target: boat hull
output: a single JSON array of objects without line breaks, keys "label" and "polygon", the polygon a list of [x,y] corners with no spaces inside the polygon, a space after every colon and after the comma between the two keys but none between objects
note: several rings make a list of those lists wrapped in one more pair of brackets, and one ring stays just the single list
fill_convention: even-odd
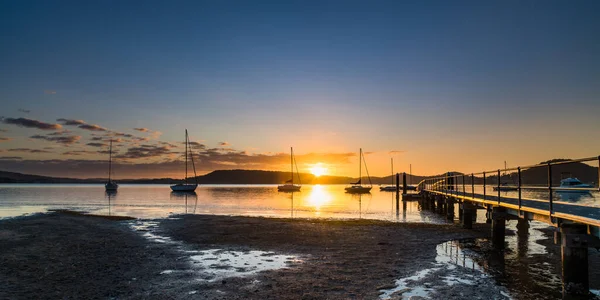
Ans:
[{"label": "boat hull", "polygon": [[198,184],[176,184],[178,185],[173,185],[169,187],[175,192],[190,192],[195,191],[196,187],[197,189]]},{"label": "boat hull", "polygon": [[516,187],[501,186],[499,187],[493,187],[493,191],[516,191],[519,189]]},{"label": "boat hull", "polygon": [[116,191],[118,188],[118,184],[114,182],[109,182],[105,184],[105,190],[108,191]]},{"label": "boat hull", "polygon": [[279,185],[278,187],[278,191],[285,191],[289,192],[294,191],[300,191],[301,187],[300,185],[295,185],[287,184],[285,185]]},{"label": "boat hull", "polygon": [[391,186],[392,185],[388,186],[384,186],[380,187],[380,191],[396,191],[396,187],[395,186]]},{"label": "boat hull", "polygon": [[373,187],[357,186],[353,186],[349,187],[346,187],[345,190],[348,193],[369,193],[372,188]]}]

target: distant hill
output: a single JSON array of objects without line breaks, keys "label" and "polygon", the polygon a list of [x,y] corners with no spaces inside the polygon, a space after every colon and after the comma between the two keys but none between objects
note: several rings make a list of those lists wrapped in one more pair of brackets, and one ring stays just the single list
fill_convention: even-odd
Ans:
[{"label": "distant hill", "polygon": [[[290,172],[269,171],[255,170],[217,170],[210,173],[197,177],[200,184],[280,184],[291,178]],[[88,179],[64,178],[24,174],[13,172],[0,171],[0,183],[104,183],[105,179],[94,178]],[[357,181],[358,178],[345,177],[341,176],[323,176],[317,177],[311,174],[301,173],[300,176],[301,182],[305,184],[346,184]],[[181,179],[165,178],[158,178],[154,179],[119,179],[118,183],[153,184],[168,184],[182,181]],[[370,177],[373,184],[391,184],[391,176],[385,177]],[[412,183],[418,183],[423,177],[413,177]],[[363,183],[368,180],[363,176]],[[193,181],[193,178],[188,178],[188,181]]]}]

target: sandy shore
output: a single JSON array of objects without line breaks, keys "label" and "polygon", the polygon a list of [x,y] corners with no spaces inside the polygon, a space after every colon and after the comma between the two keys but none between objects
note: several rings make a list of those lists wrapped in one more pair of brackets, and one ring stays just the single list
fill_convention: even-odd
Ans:
[{"label": "sandy shore", "polygon": [[[418,223],[389,223],[369,220],[331,221],[326,220],[270,219],[270,218],[187,215],[153,222],[92,217],[60,212],[0,220],[0,299],[25,299],[25,298],[118,298],[119,299],[377,299],[382,291],[393,288],[398,278],[407,277],[432,266],[436,258],[436,246],[450,240],[488,236],[488,224],[477,224],[474,230],[465,230],[455,225],[418,224]],[[238,277],[207,275],[205,269],[198,267],[206,262],[192,259],[193,255],[227,251],[250,265],[255,258],[246,258],[254,250],[267,251],[259,257],[265,265],[277,260],[278,255],[287,256],[287,267]],[[503,299],[504,296],[491,280],[479,280],[476,285],[462,285],[459,283],[436,291],[433,296],[442,298]],[[232,270],[215,259],[214,266],[225,273]],[[233,271],[245,272],[243,267],[233,267]],[[426,284],[436,284],[437,277]],[[399,293],[390,296],[398,299]]]}]

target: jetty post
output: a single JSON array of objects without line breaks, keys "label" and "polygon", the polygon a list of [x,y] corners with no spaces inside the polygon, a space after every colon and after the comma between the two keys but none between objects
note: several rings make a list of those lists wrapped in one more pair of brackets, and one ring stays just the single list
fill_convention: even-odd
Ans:
[{"label": "jetty post", "polygon": [[407,185],[406,176],[406,172],[403,172],[403,195],[407,195]]},{"label": "jetty post", "polygon": [[565,223],[560,226],[561,238],[561,253],[563,292],[566,295],[587,295],[589,292],[588,261],[587,226],[580,224]]},{"label": "jetty post", "polygon": [[505,208],[501,207],[494,207],[492,210],[492,243],[495,249],[500,250],[504,249],[506,229],[506,225],[507,213]]},{"label": "jetty post", "polygon": [[461,205],[463,213],[462,222],[462,224],[463,228],[468,229],[472,229],[473,222],[474,218],[474,212],[476,211],[476,207],[470,202],[463,201]]}]

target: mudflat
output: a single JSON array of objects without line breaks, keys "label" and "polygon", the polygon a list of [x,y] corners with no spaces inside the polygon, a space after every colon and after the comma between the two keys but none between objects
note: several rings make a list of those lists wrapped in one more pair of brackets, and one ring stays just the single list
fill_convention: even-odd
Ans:
[{"label": "mudflat", "polygon": [[[383,291],[394,287],[396,280],[428,268],[436,261],[436,245],[451,240],[489,236],[489,225],[476,223],[474,230],[466,230],[455,224],[441,225],[414,223],[396,223],[367,220],[339,220],[287,219],[202,215],[183,215],[172,218],[153,221],[154,227],[139,226],[146,221],[83,215],[64,211],[10,219],[0,220],[0,299],[15,299],[35,298],[200,299],[377,299]],[[208,251],[234,251],[238,253],[249,253],[257,250],[296,258],[287,267],[237,276],[206,276],[191,256]],[[454,285],[449,289],[437,291],[435,296],[447,298],[504,298],[493,283],[481,281],[476,285]],[[390,298],[398,298],[401,293],[394,293]]]}]

